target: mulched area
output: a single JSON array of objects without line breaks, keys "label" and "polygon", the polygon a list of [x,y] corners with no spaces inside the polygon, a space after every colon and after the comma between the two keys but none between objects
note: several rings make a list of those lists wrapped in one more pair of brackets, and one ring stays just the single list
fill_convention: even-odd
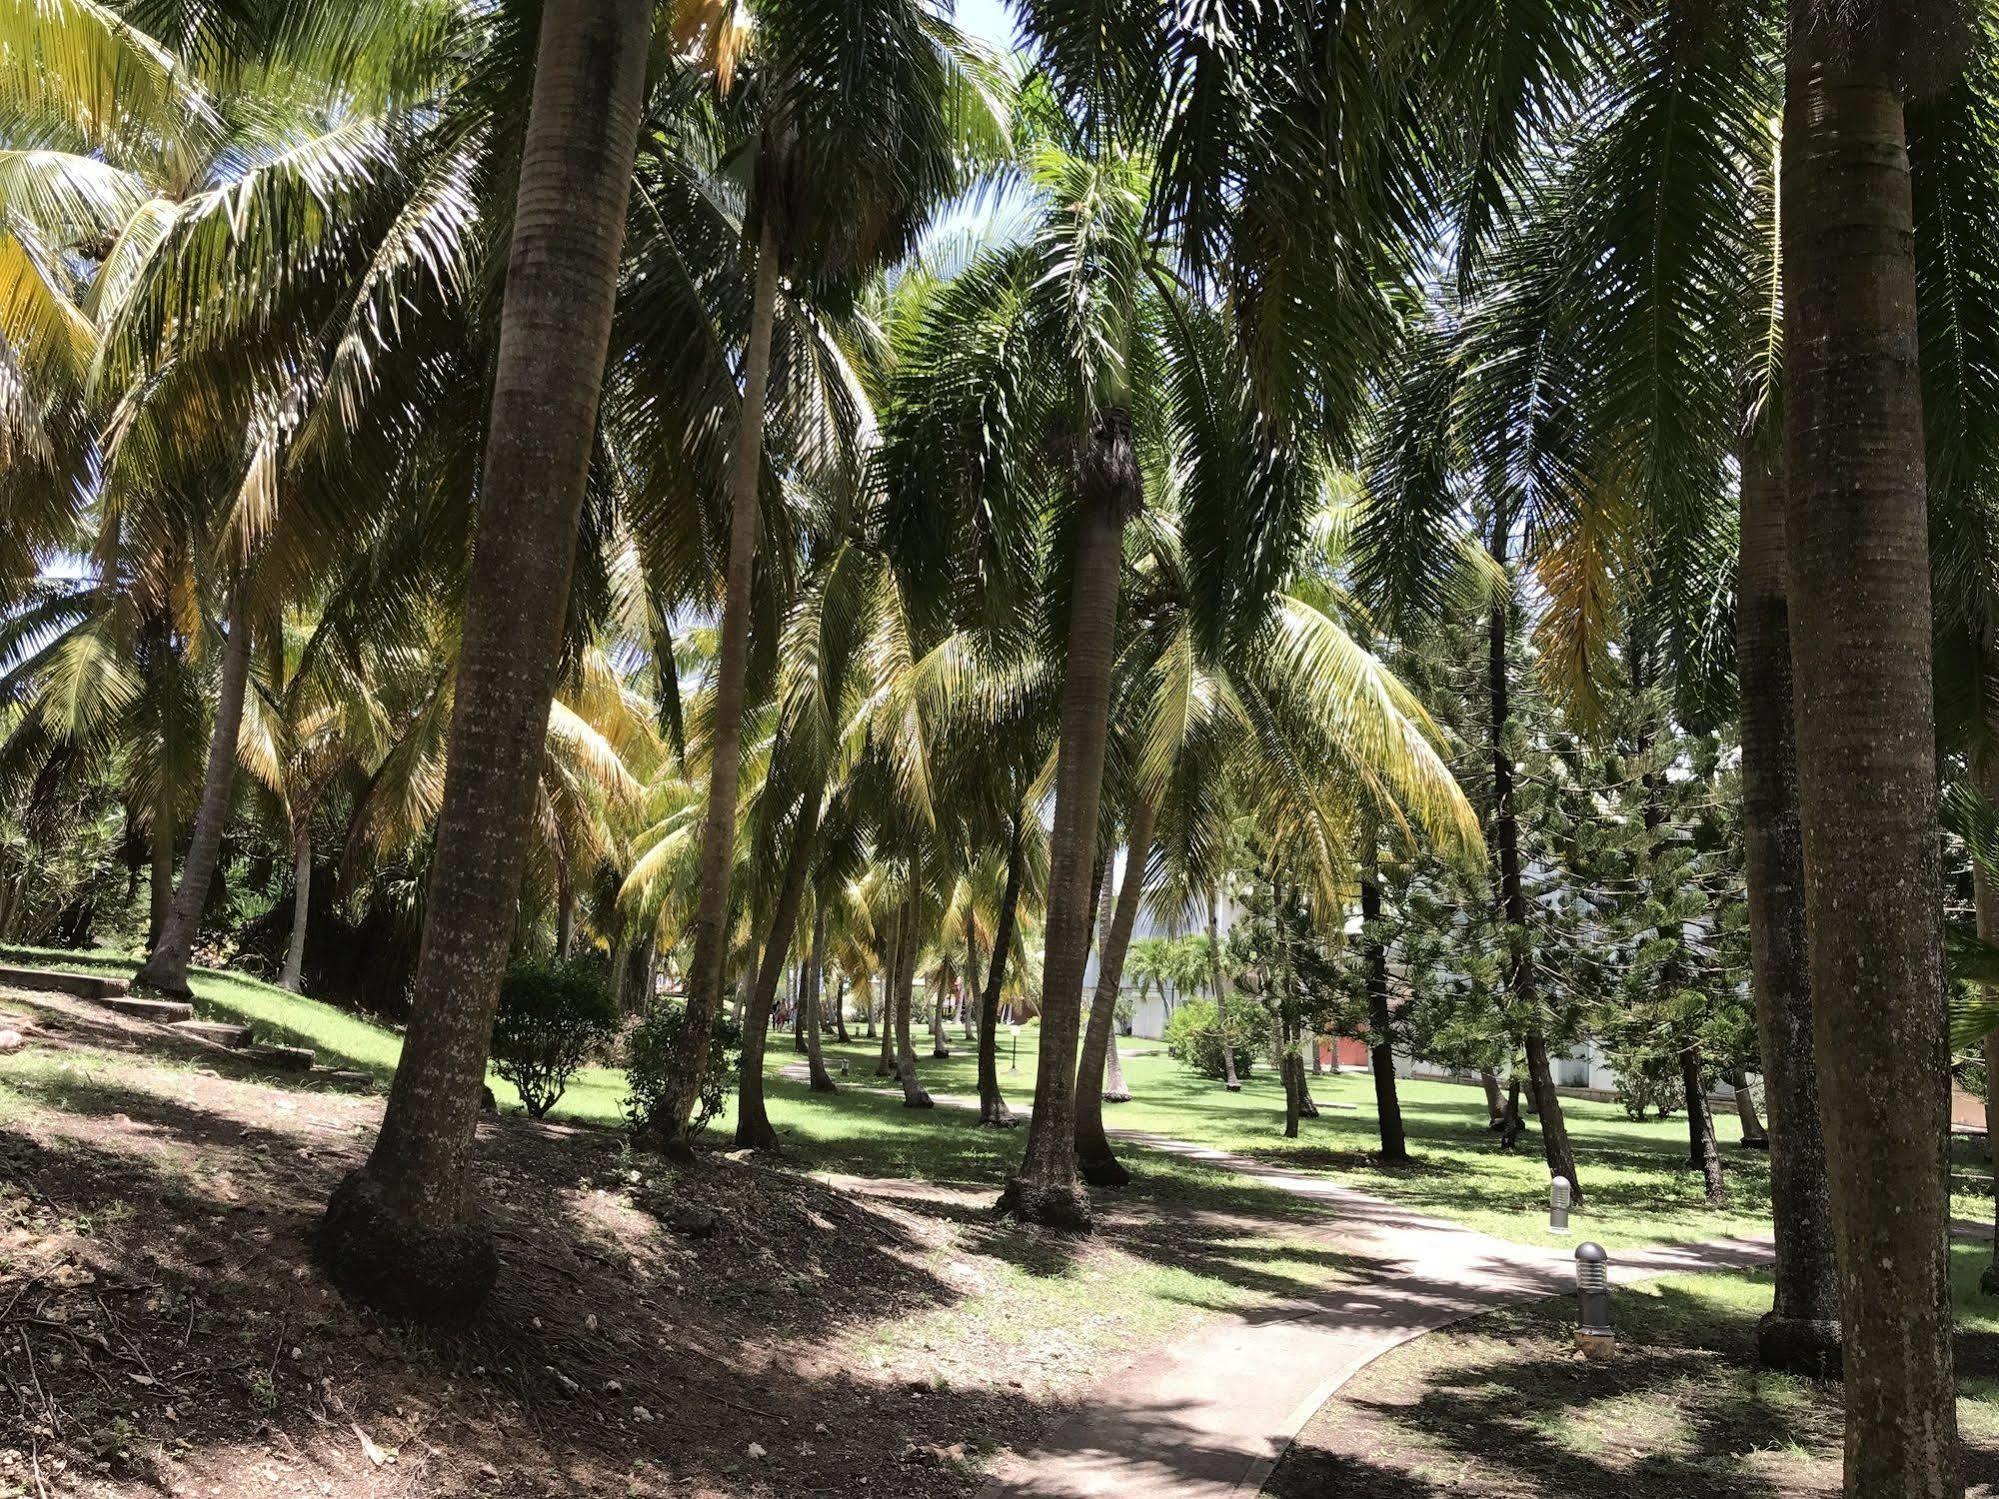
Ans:
[{"label": "mulched area", "polygon": [[627,1151],[616,1134],[506,1118],[481,1123],[477,1170],[506,1264],[500,1287],[476,1325],[459,1336],[404,1330],[344,1304],[312,1266],[308,1241],[327,1194],[372,1140],[380,1099],[272,1086],[228,1057],[55,996],[0,993],[0,1025],[23,1028],[30,1047],[0,1062],[0,1081],[29,1102],[0,1121],[0,1494],[377,1495],[955,1495],[975,1490],[982,1453],[1035,1441],[1096,1371],[1011,1371],[1007,1347],[993,1347],[982,1382],[940,1385],[922,1348],[849,1359],[852,1333],[954,1302],[951,1223],[923,1206],[830,1187],[798,1173],[716,1153],[679,1172]]}]

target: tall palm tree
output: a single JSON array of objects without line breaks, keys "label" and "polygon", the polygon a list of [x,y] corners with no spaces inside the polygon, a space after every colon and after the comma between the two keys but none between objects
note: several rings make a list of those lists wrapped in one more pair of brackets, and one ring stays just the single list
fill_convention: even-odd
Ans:
[{"label": "tall palm tree", "polygon": [[596,428],[640,118],[651,13],[646,0],[552,0],[544,9],[517,196],[460,675],[413,1017],[381,1129],[367,1162],[336,1188],[318,1235],[321,1259],[337,1283],[372,1304],[410,1319],[461,1323],[476,1313],[498,1272],[497,1255],[476,1217],[469,1177],[471,1145],[532,810],[538,761],[553,693],[577,527]]}]

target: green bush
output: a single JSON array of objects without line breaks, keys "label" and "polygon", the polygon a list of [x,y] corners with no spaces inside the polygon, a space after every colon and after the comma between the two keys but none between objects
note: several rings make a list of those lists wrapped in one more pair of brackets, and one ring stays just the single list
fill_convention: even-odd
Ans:
[{"label": "green bush", "polygon": [[[1206,1077],[1224,1079],[1223,1037],[1215,1003],[1204,999],[1186,999],[1177,1006],[1165,1030],[1167,1053]],[[1235,1053],[1235,1068],[1238,1079],[1248,1077],[1254,1065],[1261,1010],[1238,1001],[1229,1005],[1228,1026]]]},{"label": "green bush", "polygon": [[[668,1075],[685,1016],[684,1003],[677,999],[653,1003],[629,1037],[626,1068],[630,1094],[624,1101],[625,1112],[634,1127],[643,1130],[652,1125],[667,1101]],[[742,1039],[740,1028],[723,1010],[715,1016],[700,1094],[691,1119],[691,1133],[699,1134],[722,1109],[735,1080]]]},{"label": "green bush", "polygon": [[516,1088],[531,1116],[543,1118],[565,1092],[568,1081],[592,1050],[608,1042],[616,1026],[615,1002],[607,980],[594,964],[530,958],[510,965],[503,979],[491,1051],[499,1074]]}]

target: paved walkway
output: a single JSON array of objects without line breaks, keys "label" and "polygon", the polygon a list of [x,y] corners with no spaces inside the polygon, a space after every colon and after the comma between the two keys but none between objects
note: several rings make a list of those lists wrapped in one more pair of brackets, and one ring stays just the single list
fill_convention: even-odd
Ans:
[{"label": "paved walkway", "polygon": [[[1121,1139],[1254,1176],[1271,1186],[1319,1201],[1333,1209],[1344,1246],[1380,1268],[1362,1284],[1333,1286],[1322,1296],[1274,1307],[1203,1330],[1107,1378],[1035,1451],[1003,1457],[977,1499],[1060,1499],[1104,1495],[1128,1499],[1195,1499],[1256,1493],[1300,1427],[1350,1379],[1381,1354],[1423,1333],[1500,1306],[1574,1290],[1573,1248],[1556,1242],[1545,1248],[1511,1244],[1326,1181],[1192,1144],[1137,1132],[1119,1132]],[[1771,1258],[1768,1241],[1728,1240],[1706,1245],[1665,1247],[1617,1256],[1612,1268],[1614,1285],[1670,1273],[1754,1267]]]},{"label": "paved walkway", "polygon": [[[1205,1499],[1256,1494],[1299,1428],[1337,1391],[1372,1360],[1427,1331],[1506,1305],[1574,1291],[1573,1241],[1551,1240],[1546,1247],[1509,1243],[1335,1183],[1222,1151],[1140,1131],[1112,1129],[1115,1139],[1237,1172],[1329,1207],[1340,1246],[1376,1268],[1368,1279],[1220,1322],[1112,1373],[1033,1451],[1001,1457],[976,1499]],[[1755,1267],[1771,1261],[1768,1239],[1729,1240],[1612,1254],[1612,1286],[1668,1274]],[[934,1093],[938,1106],[977,1109],[977,1099]],[[783,1070],[804,1078],[802,1064]]]}]

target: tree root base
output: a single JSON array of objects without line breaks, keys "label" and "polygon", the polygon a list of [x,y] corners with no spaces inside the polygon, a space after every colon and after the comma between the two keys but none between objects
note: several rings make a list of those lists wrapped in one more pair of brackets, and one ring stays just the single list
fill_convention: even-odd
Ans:
[{"label": "tree root base", "polygon": [[934,1101],[927,1092],[919,1091],[913,1094],[905,1096],[902,1101],[902,1107],[916,1109],[927,1109],[935,1107]]},{"label": "tree root base", "polygon": [[1999,1264],[1988,1265],[1981,1274],[1978,1288],[1982,1294],[1999,1297]]},{"label": "tree root base", "polygon": [[1131,1101],[1132,1096],[1127,1090],[1118,1092],[1105,1092],[1102,1096],[1102,1100],[1107,1103],[1122,1103]]},{"label": "tree root base", "polygon": [[1079,1170],[1085,1181],[1091,1185],[1105,1187],[1124,1187],[1131,1181],[1130,1172],[1110,1154],[1099,1155],[1079,1156]]},{"label": "tree root base", "polygon": [[334,1284],[347,1296],[395,1319],[438,1327],[461,1328],[473,1321],[498,1278],[499,1260],[492,1238],[481,1224],[431,1228],[414,1225],[388,1207],[377,1184],[362,1168],[349,1173],[332,1195],[315,1237],[315,1256]]},{"label": "tree root base", "polygon": [[1093,1217],[1087,1193],[1079,1186],[1072,1184],[1045,1186],[1034,1183],[1023,1176],[1010,1179],[997,1205],[998,1211],[1024,1223],[1032,1223],[1068,1232],[1087,1233],[1093,1230]]},{"label": "tree root base", "polygon": [[1757,1331],[1757,1359],[1762,1368],[1820,1379],[1836,1379],[1842,1376],[1843,1362],[1840,1325],[1837,1321],[1782,1317],[1773,1312],[1760,1319]]}]

